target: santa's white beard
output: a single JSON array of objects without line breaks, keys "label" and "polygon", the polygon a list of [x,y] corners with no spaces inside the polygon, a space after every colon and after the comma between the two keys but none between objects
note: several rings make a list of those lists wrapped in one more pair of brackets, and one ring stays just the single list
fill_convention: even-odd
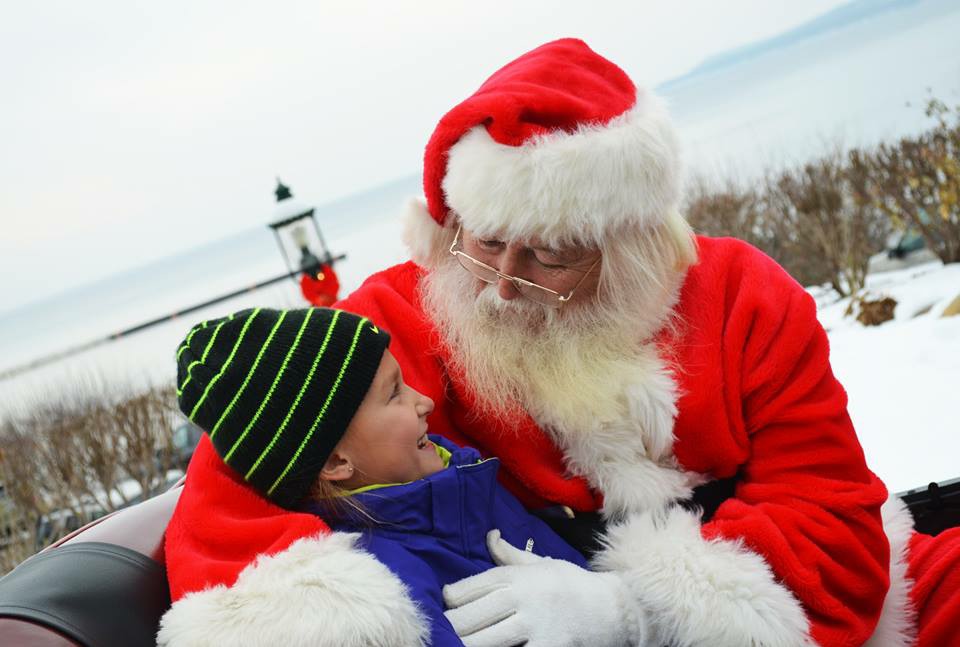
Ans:
[{"label": "santa's white beard", "polygon": [[599,306],[593,301],[570,303],[559,309],[546,307],[521,297],[510,300],[500,299],[495,285],[486,285],[464,270],[452,257],[431,269],[422,286],[423,303],[449,350],[454,369],[460,373],[486,413],[508,420],[524,410],[548,430],[584,431],[602,421],[621,419],[628,414],[622,386],[636,381],[638,367],[650,366],[650,370],[661,370],[662,364],[650,360],[656,353],[643,340],[650,338],[642,323],[650,320],[649,312],[626,312]]}]

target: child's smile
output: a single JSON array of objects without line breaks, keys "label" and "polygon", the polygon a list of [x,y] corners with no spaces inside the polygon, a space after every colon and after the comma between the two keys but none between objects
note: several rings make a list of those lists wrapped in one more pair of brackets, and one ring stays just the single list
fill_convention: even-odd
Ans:
[{"label": "child's smile", "polygon": [[427,417],[434,407],[432,400],[404,384],[398,363],[391,353],[386,350],[367,394],[352,419],[343,438],[334,450],[328,463],[335,469],[339,466],[345,467],[344,478],[337,479],[341,488],[354,489],[367,485],[404,483],[422,478],[443,469],[444,465],[433,444],[427,437]]}]

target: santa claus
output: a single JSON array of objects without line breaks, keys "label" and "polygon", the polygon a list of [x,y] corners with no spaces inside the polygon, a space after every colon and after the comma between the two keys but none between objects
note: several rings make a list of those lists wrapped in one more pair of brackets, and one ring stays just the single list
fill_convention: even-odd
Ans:
[{"label": "santa claus", "polygon": [[[661,102],[581,41],[566,39],[545,44],[503,67],[441,119],[425,151],[424,200],[411,204],[406,233],[414,261],[378,273],[338,306],[367,316],[389,330],[407,383],[435,401],[430,430],[501,459],[504,483],[530,508],[566,518],[601,534],[590,570],[519,554],[491,540],[491,553],[504,565],[446,588],[447,615],[466,646],[658,645],[948,645],[960,610],[960,534],[917,537],[906,509],[869,470],[846,410],[846,395],[830,370],[827,341],[812,300],[775,262],[739,240],[695,237],[679,213],[681,174],[677,138]],[[231,645],[248,635],[247,603],[269,627],[288,644],[416,644],[417,610],[403,602],[403,586],[345,539],[328,536],[319,520],[254,504],[202,443],[188,479],[203,480],[174,516],[166,548],[175,609],[164,619],[165,636],[230,636]],[[211,505],[234,507],[225,527],[189,528],[183,520]],[[235,531],[244,543],[226,558],[212,559],[209,544]]]}]

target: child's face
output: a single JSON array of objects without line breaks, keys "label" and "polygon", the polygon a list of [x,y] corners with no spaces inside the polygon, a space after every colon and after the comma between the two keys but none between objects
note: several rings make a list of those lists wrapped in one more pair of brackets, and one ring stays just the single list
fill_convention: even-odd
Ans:
[{"label": "child's face", "polygon": [[339,479],[341,486],[351,489],[372,484],[404,483],[422,478],[443,469],[443,462],[437,454],[433,443],[427,440],[427,415],[435,408],[432,400],[404,384],[399,365],[390,352],[386,350],[370,388],[351,421],[343,438],[334,450],[331,459],[345,461],[350,469],[347,478]]}]

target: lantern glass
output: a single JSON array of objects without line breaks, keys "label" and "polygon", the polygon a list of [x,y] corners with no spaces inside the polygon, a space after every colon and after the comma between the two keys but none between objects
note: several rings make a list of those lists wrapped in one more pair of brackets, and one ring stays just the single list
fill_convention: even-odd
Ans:
[{"label": "lantern glass", "polygon": [[274,222],[269,225],[274,232],[279,247],[284,258],[289,272],[293,275],[303,272],[314,274],[320,271],[320,265],[324,263],[330,264],[330,255],[315,220],[313,208],[304,212]]}]

